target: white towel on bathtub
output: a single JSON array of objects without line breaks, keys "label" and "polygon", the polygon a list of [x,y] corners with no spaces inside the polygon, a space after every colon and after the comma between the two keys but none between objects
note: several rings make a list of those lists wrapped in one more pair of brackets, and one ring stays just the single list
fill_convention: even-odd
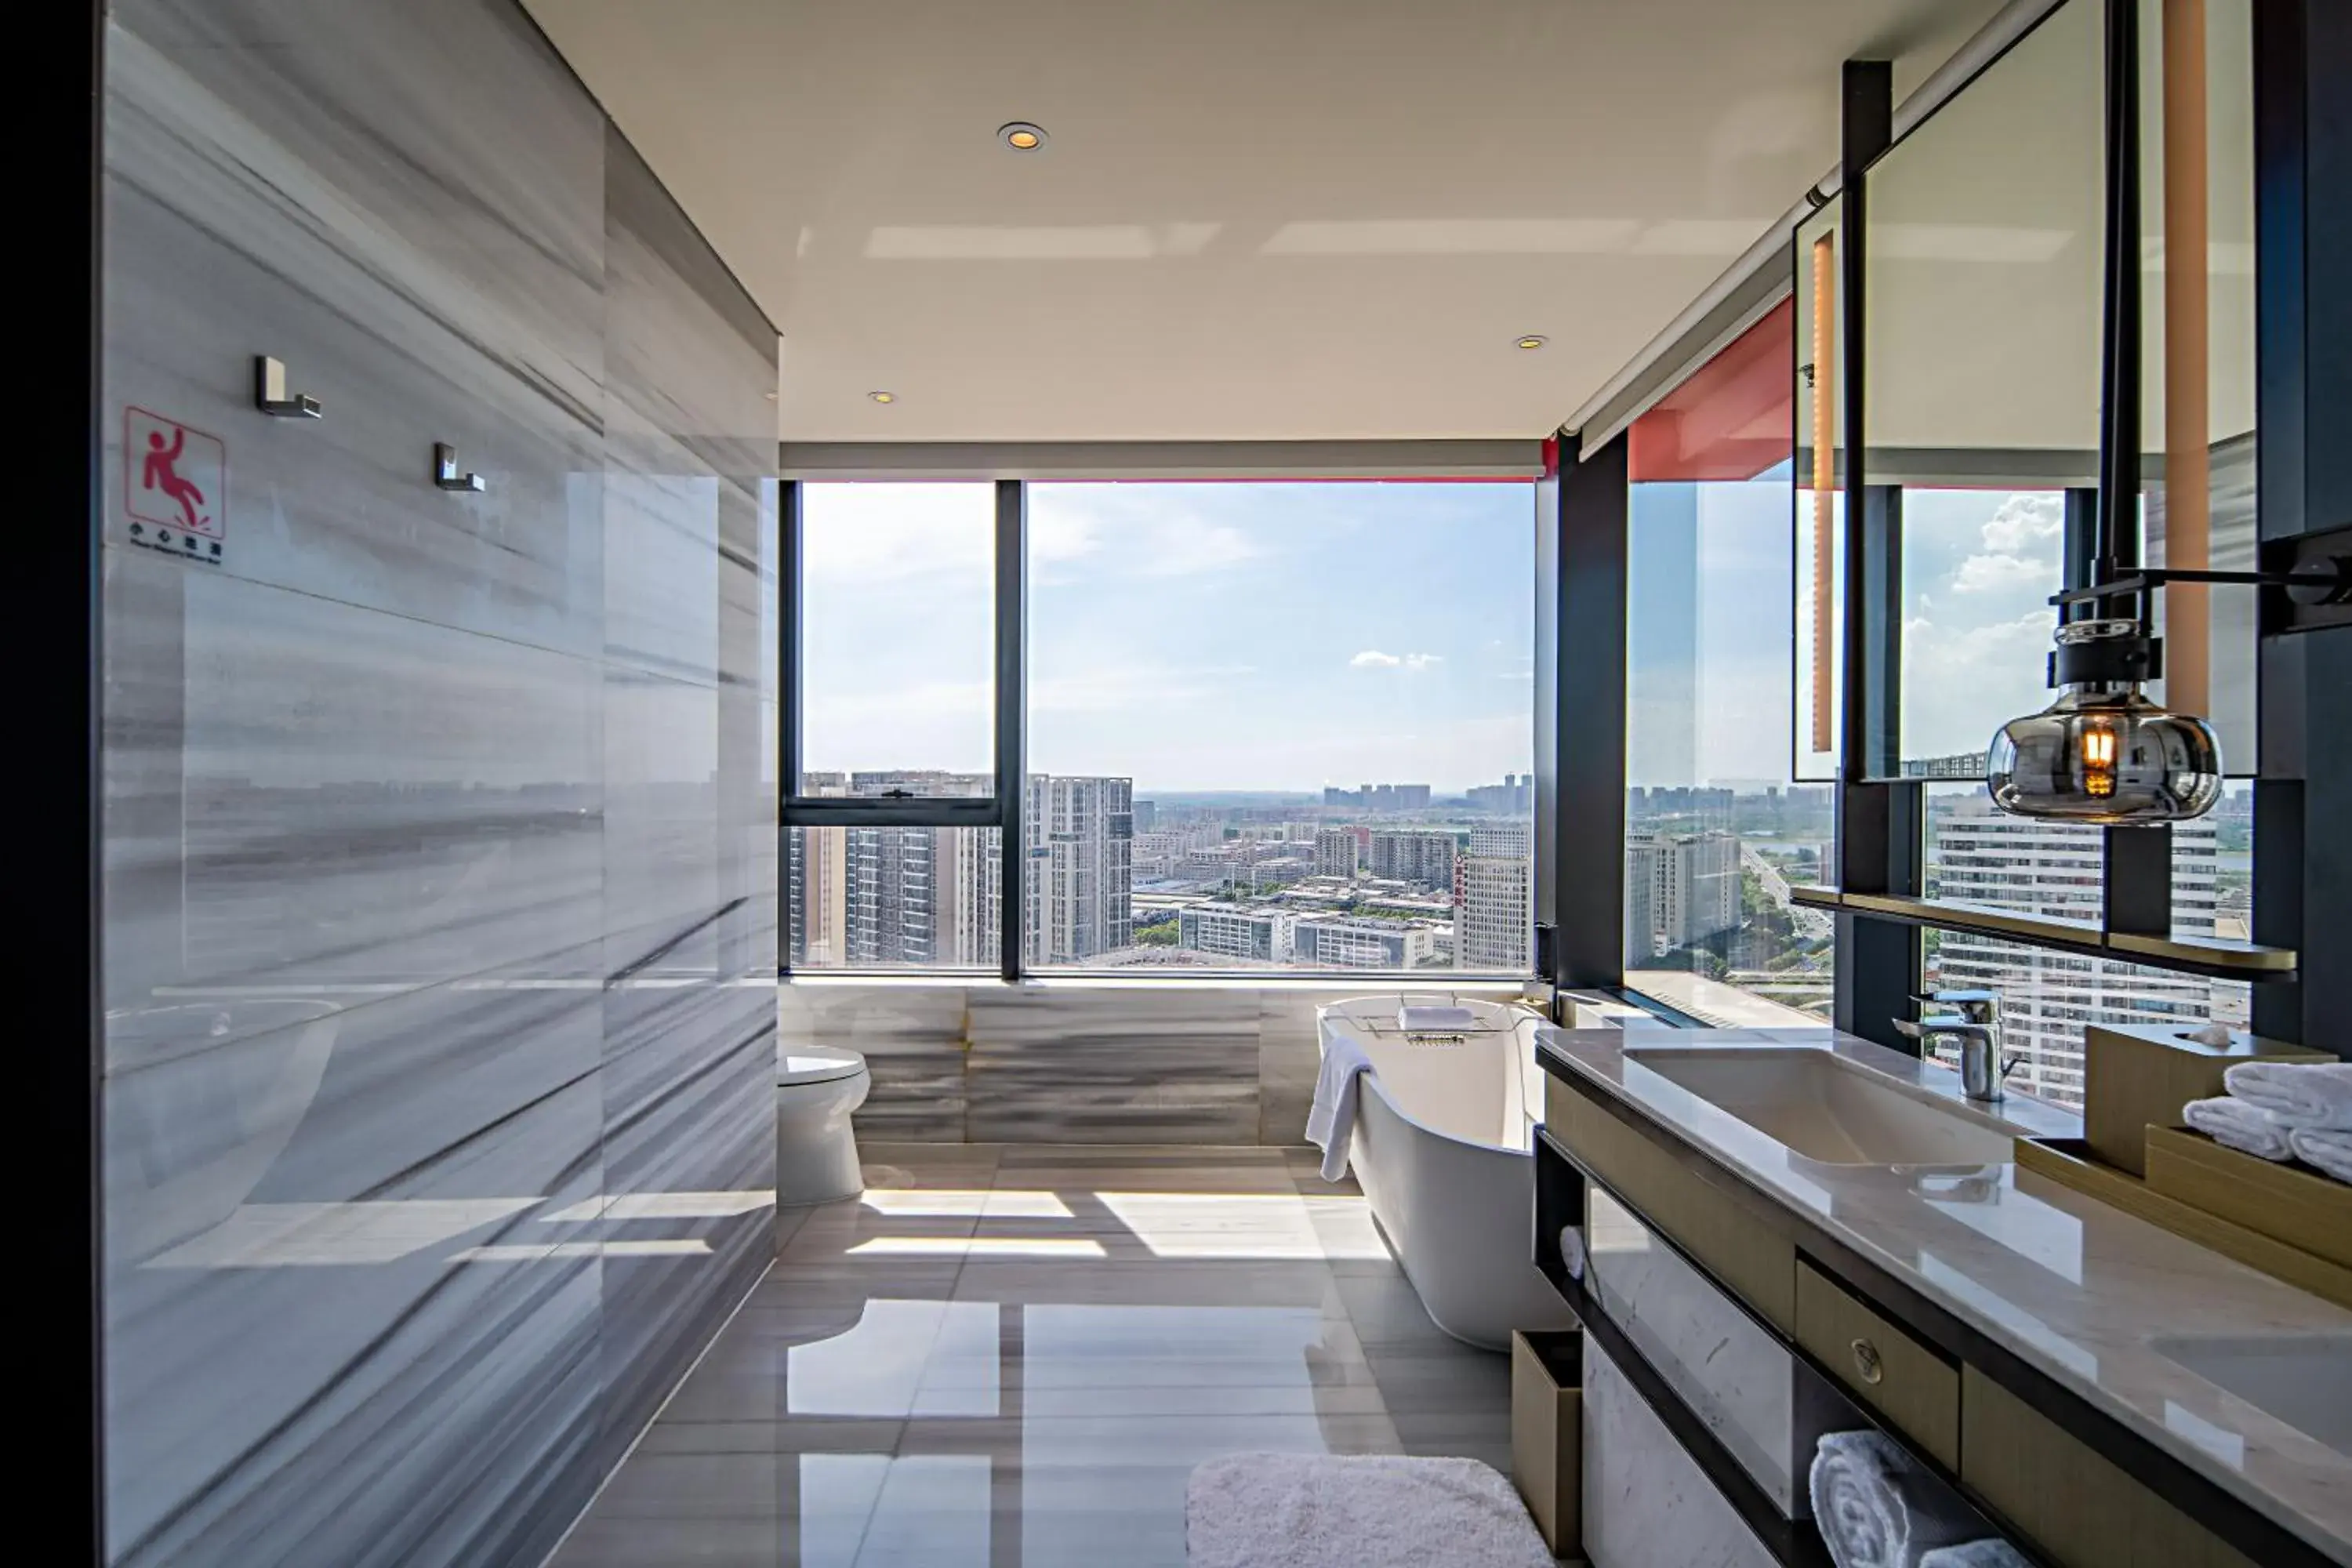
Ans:
[{"label": "white towel on bathtub", "polygon": [[1360,1078],[1373,1069],[1364,1047],[1351,1037],[1333,1031],[1326,1042],[1306,1131],[1308,1141],[1325,1151],[1319,1172],[1327,1181],[1339,1182],[1348,1171],[1352,1131],[1358,1112]]}]

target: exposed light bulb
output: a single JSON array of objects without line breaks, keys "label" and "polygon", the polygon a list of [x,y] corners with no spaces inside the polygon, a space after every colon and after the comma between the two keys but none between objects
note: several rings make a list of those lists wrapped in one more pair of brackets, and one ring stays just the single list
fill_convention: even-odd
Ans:
[{"label": "exposed light bulb", "polygon": [[2133,620],[2074,622],[2059,627],[2053,675],[2063,689],[2047,709],[2005,724],[1988,750],[1988,791],[1998,808],[2011,815],[2105,826],[2152,825],[2201,816],[2218,801],[2222,783],[2222,761],[2213,728],[2201,717],[2172,712],[2143,696],[2140,682],[2156,669],[2154,644]]}]

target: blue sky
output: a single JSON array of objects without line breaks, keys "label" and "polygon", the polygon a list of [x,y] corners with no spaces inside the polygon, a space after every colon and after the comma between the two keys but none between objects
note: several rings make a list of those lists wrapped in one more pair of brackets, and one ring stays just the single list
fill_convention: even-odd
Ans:
[{"label": "blue sky", "polygon": [[[1035,485],[1031,489],[1030,763],[1036,772],[1131,775],[1140,791],[1317,789],[1371,782],[1424,782],[1449,792],[1531,769],[1534,490],[1530,484],[1243,484]],[[813,486],[806,505],[805,755],[809,768],[929,766],[984,771],[989,764],[990,500],[988,486]]]},{"label": "blue sky", "polygon": [[[1447,793],[1531,768],[1534,488],[1527,484],[1037,484],[1031,489],[1030,762],[1037,772],[1131,775],[1140,791],[1306,790],[1372,782],[1426,782]],[[989,770],[992,495],[989,485],[812,485],[806,500],[805,757],[811,769],[908,767]],[[1781,782],[1789,778],[1791,609],[1790,497],[1785,468],[1756,482],[1635,487],[1628,768],[1635,784]],[[2000,721],[2042,705],[2062,503],[2055,492],[1910,491],[1906,494],[1906,745],[1912,757],[1982,748]]]}]

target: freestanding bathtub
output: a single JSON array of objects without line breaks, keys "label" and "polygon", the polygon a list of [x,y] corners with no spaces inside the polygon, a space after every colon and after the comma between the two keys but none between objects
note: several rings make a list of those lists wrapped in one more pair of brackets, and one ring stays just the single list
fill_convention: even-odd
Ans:
[{"label": "freestanding bathtub", "polygon": [[[1319,1047],[1343,1033],[1363,1044],[1374,1066],[1365,1079],[1350,1150],[1353,1171],[1384,1236],[1435,1325],[1460,1341],[1486,1349],[1507,1351],[1512,1330],[1565,1328],[1573,1322],[1562,1300],[1531,1263],[1534,1174],[1532,1131],[1543,1103],[1535,1037],[1544,1020],[1526,1008],[1442,994],[1371,996],[1325,1005],[1318,1010]],[[1398,1027],[1403,1004],[1466,1007],[1475,1017],[1466,1029],[1410,1034]]]}]

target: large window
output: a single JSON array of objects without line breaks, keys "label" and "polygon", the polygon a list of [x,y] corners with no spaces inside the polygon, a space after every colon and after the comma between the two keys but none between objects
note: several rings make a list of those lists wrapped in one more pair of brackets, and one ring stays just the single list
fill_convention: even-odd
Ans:
[{"label": "large window", "polygon": [[806,795],[987,795],[993,776],[993,486],[983,483],[818,483],[801,487],[798,681],[803,697],[800,793]]},{"label": "large window", "polygon": [[[1517,480],[1035,483],[1009,485],[803,483],[798,498],[799,784],[784,809],[789,918],[784,961],[793,970],[1374,971],[1522,975],[1533,971],[1535,485]],[[1008,725],[1023,756],[1015,801],[998,799],[997,748]],[[1009,652],[1024,673],[1017,710],[996,703],[995,678]],[[1026,605],[1004,649],[992,606]],[[1018,855],[1008,864],[999,828],[1018,813]]]},{"label": "large window", "polygon": [[1627,984],[1709,1024],[1821,1023],[1828,1016],[1832,987],[1832,919],[1793,902],[1791,888],[1822,880],[1835,808],[1829,785],[1797,783],[1790,720],[1795,691],[1791,522],[1795,500],[1789,380],[1792,310],[1784,304],[1726,350],[1633,426],[1628,540],[1625,925]]},{"label": "large window", "polygon": [[[2111,960],[2053,952],[1962,931],[1931,929],[1923,938],[1923,975],[1929,988],[1995,989],[2002,998],[2008,1049],[2021,1057],[2015,1084],[2066,1105],[2081,1104],[2084,1023],[2182,1023],[2187,1028],[2215,1021],[2243,1028],[2249,1021],[2252,992],[2245,983],[2161,972]],[[2073,921],[2095,929],[2102,916],[2103,835],[2097,828],[2008,816],[1995,810],[1981,784],[1929,784],[1926,795],[1925,893],[1931,899]],[[2211,816],[2171,827],[2173,933],[2179,937],[2248,939],[2251,899],[2251,790],[2242,785],[2231,791]]]},{"label": "large window", "polygon": [[1530,971],[1534,488],[1528,483],[1040,483],[1030,489],[1028,749],[1033,823],[1028,960],[1034,967]]}]

